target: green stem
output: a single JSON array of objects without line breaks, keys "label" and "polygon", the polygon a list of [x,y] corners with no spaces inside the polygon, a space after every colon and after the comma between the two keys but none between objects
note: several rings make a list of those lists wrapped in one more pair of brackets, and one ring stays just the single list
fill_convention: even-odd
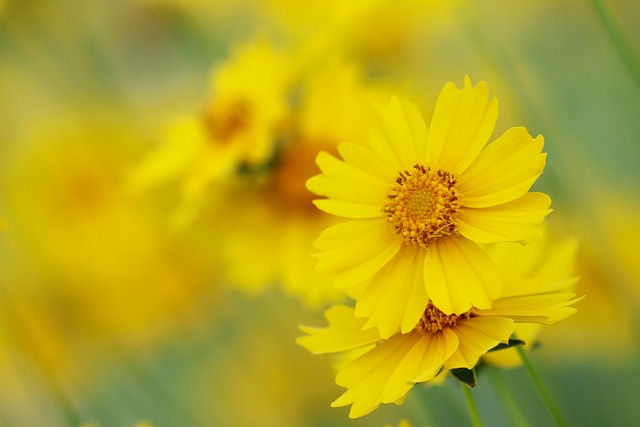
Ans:
[{"label": "green stem", "polygon": [[483,425],[472,391],[470,387],[461,384],[461,385],[471,420],[473,427],[483,427]]},{"label": "green stem", "polygon": [[525,350],[520,346],[515,346],[516,349],[522,361],[524,366],[536,388],[557,426],[564,427],[568,427],[562,416],[551,395],[544,385],[540,377],[531,362]]},{"label": "green stem", "polygon": [[424,423],[424,425],[435,425],[434,421],[428,406],[429,404],[429,400],[426,394],[427,392],[427,387],[423,384],[417,384],[414,386],[415,392],[412,394],[414,397],[410,402],[413,412],[417,412],[420,417]]},{"label": "green stem", "polygon": [[636,84],[640,87],[640,63],[636,54],[628,38],[625,34],[621,24],[612,13],[609,7],[605,4],[603,0],[590,0],[597,16],[626,66]]},{"label": "green stem", "polygon": [[495,368],[491,367],[488,371],[492,384],[501,401],[504,406],[513,426],[518,427],[531,427],[531,424],[527,420],[524,414],[514,398],[499,368]]}]

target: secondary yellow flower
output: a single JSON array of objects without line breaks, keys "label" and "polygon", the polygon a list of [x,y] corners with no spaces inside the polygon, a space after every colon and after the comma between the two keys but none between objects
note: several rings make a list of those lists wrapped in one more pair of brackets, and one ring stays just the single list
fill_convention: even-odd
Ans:
[{"label": "secondary yellow flower", "polygon": [[299,106],[291,117],[289,131],[283,134],[275,156],[269,165],[258,171],[236,174],[233,180],[220,188],[222,195],[212,214],[215,218],[212,222],[221,228],[218,232],[227,271],[226,279],[234,285],[256,293],[272,283],[280,282],[287,291],[302,298],[310,306],[323,306],[343,299],[344,295],[332,286],[328,277],[314,274],[314,259],[308,255],[313,251],[312,242],[323,229],[336,223],[336,218],[325,215],[312,205],[313,195],[305,187],[306,180],[319,172],[314,160],[320,150],[335,151],[339,142],[345,139],[362,144],[366,142],[362,136],[375,120],[374,113],[365,107],[383,98],[384,89],[364,80],[359,69],[351,64],[336,60],[314,70],[313,74],[307,75],[300,88]]},{"label": "secondary yellow flower", "polygon": [[353,418],[363,416],[374,410],[382,403],[401,403],[414,384],[433,380],[441,369],[474,368],[480,357],[500,343],[506,343],[514,331],[516,322],[529,323],[552,324],[564,319],[573,314],[576,310],[569,306],[577,301],[573,292],[552,291],[547,293],[517,294],[495,301],[491,310],[472,309],[459,315],[447,315],[429,302],[411,331],[404,333],[397,331],[388,340],[381,336],[375,328],[364,329],[368,320],[355,317],[354,309],[343,305],[334,306],[324,312],[329,324],[328,328],[300,327],[308,335],[297,339],[298,343],[313,353],[327,353],[342,352],[364,347],[367,351],[342,367],[336,378],[336,384],[348,388],[346,392],[331,404],[335,407],[352,405],[349,416]]},{"label": "secondary yellow flower", "polygon": [[457,89],[453,83],[446,84],[439,97],[429,131],[416,107],[393,97],[388,106],[378,106],[381,129],[372,129],[368,148],[343,142],[338,148],[342,161],[327,153],[320,153],[316,161],[323,173],[310,179],[306,185],[312,192],[328,198],[314,202],[322,211],[352,219],[325,230],[314,244],[319,250],[316,272],[323,274],[335,274],[335,284],[357,298],[356,316],[370,318],[365,327],[378,327],[382,337],[389,337],[399,326],[404,333],[413,330],[429,300],[446,315],[461,315],[473,308],[489,308],[501,292],[497,268],[479,244],[502,241],[523,242],[538,237],[543,219],[549,213],[550,197],[541,193],[527,193],[545,166],[542,135],[533,139],[523,127],[512,128],[487,146],[497,118],[497,101],[489,100],[487,86],[483,81],[474,87],[466,77],[464,89]]},{"label": "secondary yellow flower", "polygon": [[257,168],[268,162],[274,153],[277,133],[288,112],[287,98],[291,72],[286,57],[266,41],[248,43],[235,50],[229,60],[216,68],[211,77],[212,98],[201,113],[177,120],[169,126],[163,143],[145,159],[132,173],[130,184],[134,191],[141,191],[169,181],[180,180],[183,200],[173,222],[179,226],[189,222],[200,209],[207,187],[231,175],[240,167]]},{"label": "secondary yellow flower", "polygon": [[[573,239],[566,239],[552,245],[542,239],[529,245],[517,246],[501,243],[492,245],[488,248],[488,252],[498,267],[502,278],[503,293],[502,300],[525,292],[533,294],[537,293],[562,292],[575,292],[575,287],[577,281],[576,270],[577,240]],[[499,351],[487,353],[483,358],[485,362],[504,367],[513,367],[521,364],[521,360],[515,348],[510,348]],[[535,344],[542,328],[541,324],[524,323],[516,325],[515,333],[517,337],[525,342],[525,348],[529,349]]]}]

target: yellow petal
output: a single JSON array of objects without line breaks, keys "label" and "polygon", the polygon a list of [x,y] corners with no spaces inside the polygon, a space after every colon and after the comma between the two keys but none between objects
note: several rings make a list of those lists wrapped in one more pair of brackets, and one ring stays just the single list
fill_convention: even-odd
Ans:
[{"label": "yellow petal", "polygon": [[128,178],[128,185],[132,192],[145,191],[152,187],[177,178],[183,175],[196,162],[206,143],[207,138],[203,127],[199,121],[190,118],[177,121],[168,129],[166,138],[162,145],[152,152],[136,167]]},{"label": "yellow petal", "polygon": [[486,253],[475,243],[461,236],[455,235],[449,235],[438,239],[430,245],[425,258],[424,277],[427,292],[434,305],[446,314],[461,314],[469,310],[471,306],[489,308],[494,300],[500,295],[500,281],[496,266]]},{"label": "yellow petal", "polygon": [[341,305],[337,305],[330,308],[325,311],[325,317],[329,324],[327,328],[319,328],[300,325],[300,329],[308,335],[297,338],[296,342],[303,347],[315,354],[340,352],[350,350],[368,345],[379,341],[380,337],[375,329],[362,330],[365,320],[356,318],[354,314],[353,308]]},{"label": "yellow petal", "polygon": [[385,341],[365,354],[347,364],[341,369],[336,378],[336,383],[341,386],[346,387],[347,391],[334,401],[330,406],[339,407],[353,404],[348,417],[353,418],[364,416],[377,408],[382,402],[383,391],[389,379],[400,363],[419,338],[418,334],[398,334]]},{"label": "yellow petal", "polygon": [[417,372],[417,376],[411,381],[415,383],[429,381],[433,380],[436,376],[446,360],[448,360],[457,349],[459,344],[458,336],[450,328],[446,328],[439,332],[434,334],[424,334],[425,337],[430,336],[431,338],[428,347],[425,352]]},{"label": "yellow petal", "polygon": [[378,204],[380,207],[389,189],[389,183],[384,181],[379,178],[361,170],[353,166],[349,165],[325,152],[320,152],[316,158],[316,162],[323,173],[315,176],[307,180],[306,185],[308,189],[318,195],[325,196],[329,198],[372,205]]},{"label": "yellow petal", "polygon": [[[521,365],[522,361],[517,349],[512,347],[497,351],[489,352],[482,356],[482,361],[500,367],[509,368]],[[536,339],[542,327],[540,324],[526,324],[516,324],[514,333],[517,338],[524,341],[524,349],[527,350],[531,349],[536,343]]]},{"label": "yellow petal", "polygon": [[369,145],[376,155],[385,160],[395,172],[396,174],[400,171],[407,169],[399,158],[391,144],[384,135],[380,129],[373,128],[369,130],[368,140]]},{"label": "yellow petal", "polygon": [[576,293],[560,292],[553,292],[541,294],[514,296],[500,299],[494,302],[493,306],[489,309],[477,310],[478,316],[500,316],[512,319],[517,322],[530,323],[553,324],[565,319],[575,313],[577,310],[571,306],[579,301],[584,297],[575,298]]},{"label": "yellow petal", "polygon": [[445,369],[463,368],[472,369],[477,363],[480,357],[488,351],[500,343],[507,343],[515,328],[514,323],[510,318],[493,317],[474,317],[467,319],[459,320],[457,324],[453,329],[459,340],[459,344],[457,349],[448,360],[445,365]]},{"label": "yellow petal", "polygon": [[401,103],[398,98],[393,96],[388,105],[376,105],[376,109],[381,125],[381,130],[385,138],[388,142],[396,157],[401,170],[406,170],[413,167],[416,163],[421,163],[425,161],[425,154],[427,130],[423,120],[413,105],[407,102]]},{"label": "yellow petal", "polygon": [[396,254],[402,244],[402,240],[397,238],[389,229],[388,225],[384,219],[364,219],[360,220],[353,220],[330,227],[323,231],[313,245],[321,251],[313,255],[319,260],[315,271],[320,274],[333,274],[338,273],[347,275],[354,285],[367,281]]},{"label": "yellow petal", "polygon": [[457,179],[457,188],[461,194],[460,202],[463,206],[477,208],[486,207],[508,202],[518,198],[526,193],[544,169],[546,158],[546,153],[541,153],[544,143],[543,136],[532,138],[525,128],[517,127],[510,129],[483,150],[476,159]]},{"label": "yellow petal", "polygon": [[469,208],[460,209],[458,220],[462,226],[458,232],[469,239],[479,243],[510,242],[529,242],[537,239],[542,236],[541,224],[546,216],[551,212],[550,206],[551,200],[545,193],[526,193],[525,195],[513,201],[498,205],[479,209]]},{"label": "yellow petal", "polygon": [[348,218],[358,219],[359,218],[373,218],[382,216],[381,208],[381,204],[372,205],[345,201],[332,199],[319,199],[313,201],[314,205],[324,212],[338,216]]},{"label": "yellow petal", "polygon": [[402,328],[403,333],[411,331],[418,322],[428,302],[428,298],[425,289],[423,276],[424,252],[404,244],[393,259],[374,275],[370,283],[358,300],[356,306],[356,316],[369,318],[364,328],[377,327],[381,336],[386,339]]},{"label": "yellow petal", "polygon": [[399,171],[390,164],[387,160],[371,150],[361,145],[352,143],[340,143],[338,147],[339,152],[345,162],[357,168],[383,180],[391,185],[395,180]]},{"label": "yellow petal", "polygon": [[395,370],[389,378],[383,390],[382,397],[382,403],[393,403],[404,397],[415,383],[428,381],[434,378],[445,362],[456,350],[458,343],[457,336],[450,330],[445,330],[434,334],[428,333],[424,334],[414,333],[418,338],[397,366]]},{"label": "yellow petal", "polygon": [[417,160],[419,163],[426,162],[426,154],[428,134],[428,129],[423,117],[414,104],[410,102],[403,102],[404,109],[413,138],[415,151]]},{"label": "yellow petal", "polygon": [[427,164],[433,168],[440,168],[455,174],[463,172],[474,160],[488,141],[494,129],[497,117],[497,102],[495,98],[490,101],[488,97],[488,89],[486,83],[482,82],[472,88],[467,76],[464,87],[461,91],[451,83],[447,83],[443,89],[437,101],[428,136],[427,149]]}]

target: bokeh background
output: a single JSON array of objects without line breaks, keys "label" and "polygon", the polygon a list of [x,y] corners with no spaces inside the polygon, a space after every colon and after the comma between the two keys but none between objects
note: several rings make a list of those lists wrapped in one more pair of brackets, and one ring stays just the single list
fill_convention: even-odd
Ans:
[{"label": "bokeh background", "polygon": [[[353,71],[373,99],[396,92],[415,100],[428,120],[442,84],[485,80],[501,106],[495,135],[519,124],[546,138],[547,168],[535,188],[552,195],[554,211],[546,222],[555,239],[574,236],[580,241],[578,293],[586,295],[574,317],[545,330],[531,356],[571,426],[634,425],[640,417],[640,408],[634,398],[640,378],[639,346],[640,268],[640,3],[634,0],[500,1],[372,0],[295,2],[287,0],[33,0],[0,2],[0,311],[0,426],[133,426],[144,420],[156,426],[380,426],[408,419],[415,426],[470,425],[458,384],[414,388],[403,406],[387,405],[360,420],[348,420],[346,408],[329,408],[342,389],[334,384],[333,360],[311,355],[295,344],[299,324],[323,324],[322,309],[336,296],[307,293],[298,289],[313,281],[291,267],[313,263],[307,251],[272,249],[289,234],[278,234],[297,219],[266,209],[263,195],[240,191],[231,184],[206,186],[196,213],[191,210],[176,224],[175,210],[184,200],[180,181],[169,180],[142,192],[131,190],[131,175],[164,141],[175,118],[199,114],[212,98],[212,73],[232,58],[238,46],[266,39],[289,59],[282,73],[294,73],[291,110],[301,112],[316,93],[327,120],[300,126],[302,138],[327,128],[332,138],[353,137],[343,125],[363,110],[343,100],[355,84],[336,85]],[[504,381],[532,426],[553,425],[522,367],[505,371]],[[489,375],[481,372],[475,394],[486,425],[512,425]],[[283,267],[272,273],[273,251],[282,251]],[[259,60],[246,82],[261,81],[262,64]],[[266,271],[245,279],[241,273],[262,268]]]}]

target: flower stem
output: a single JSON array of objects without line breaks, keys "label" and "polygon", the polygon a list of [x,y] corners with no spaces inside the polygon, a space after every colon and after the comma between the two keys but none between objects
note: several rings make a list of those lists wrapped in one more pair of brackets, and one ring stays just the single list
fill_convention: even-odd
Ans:
[{"label": "flower stem", "polygon": [[497,368],[491,367],[488,371],[490,379],[495,390],[499,396],[511,421],[513,426],[518,427],[531,427],[531,424],[527,420],[521,409],[514,398],[507,385],[501,371]]},{"label": "flower stem", "polygon": [[483,424],[472,392],[471,388],[465,385],[461,384],[461,385],[471,420],[473,427],[483,427]]},{"label": "flower stem", "polygon": [[562,416],[551,395],[542,382],[540,377],[531,362],[528,356],[522,346],[515,346],[516,349],[522,361],[524,366],[536,388],[539,394],[543,400],[550,414],[554,420],[557,426],[564,427],[568,427]]},{"label": "flower stem", "polygon": [[628,38],[625,34],[620,22],[615,18],[610,9],[603,0],[590,0],[597,16],[626,66],[636,84],[640,87],[640,63]]}]

